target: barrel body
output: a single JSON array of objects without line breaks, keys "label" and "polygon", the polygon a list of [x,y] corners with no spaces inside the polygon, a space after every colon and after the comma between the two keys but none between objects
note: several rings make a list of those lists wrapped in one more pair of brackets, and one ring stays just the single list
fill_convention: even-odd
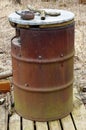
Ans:
[{"label": "barrel body", "polygon": [[18,32],[16,36],[12,40],[12,56],[13,76],[14,87],[15,107],[17,113],[27,119],[35,120],[40,121],[45,121],[59,119],[67,115],[72,111],[73,105],[73,71],[74,43],[74,22],[71,22],[73,23],[61,27],[43,28],[36,27],[32,27],[28,29],[23,28],[19,28],[17,32]]}]

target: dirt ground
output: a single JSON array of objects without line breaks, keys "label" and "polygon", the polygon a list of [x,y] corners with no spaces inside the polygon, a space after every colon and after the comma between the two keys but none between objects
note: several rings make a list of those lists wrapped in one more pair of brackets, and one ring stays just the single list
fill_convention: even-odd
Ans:
[{"label": "dirt ground", "polygon": [[[6,70],[11,70],[12,66],[11,59],[11,39],[14,35],[15,37],[15,32],[13,28],[10,25],[8,19],[9,14],[15,11],[15,10],[19,10],[27,8],[27,4],[29,4],[38,8],[52,8],[63,9],[72,11],[75,15],[75,50],[74,67],[74,87],[77,87],[79,92],[80,92],[81,88],[85,87],[86,89],[86,32],[85,34],[86,28],[86,4],[79,4],[78,0],[59,0],[55,3],[51,2],[39,2],[42,0],[34,0],[34,2],[31,0],[27,3],[25,3],[22,5],[20,5],[11,0],[0,0],[0,73]],[[86,98],[85,101],[86,103]]]}]

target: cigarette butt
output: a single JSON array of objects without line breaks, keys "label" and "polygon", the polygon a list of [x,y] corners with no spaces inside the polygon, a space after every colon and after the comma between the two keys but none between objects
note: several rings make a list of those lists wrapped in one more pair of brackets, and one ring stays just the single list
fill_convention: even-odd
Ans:
[{"label": "cigarette butt", "polygon": [[40,16],[41,16],[41,20],[45,20],[45,16],[46,18],[45,14],[46,15],[44,10],[42,10]]}]

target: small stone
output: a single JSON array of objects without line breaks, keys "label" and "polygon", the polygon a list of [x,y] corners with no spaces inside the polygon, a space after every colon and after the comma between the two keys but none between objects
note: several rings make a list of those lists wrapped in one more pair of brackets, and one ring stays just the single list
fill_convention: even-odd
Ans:
[{"label": "small stone", "polygon": [[1,105],[5,102],[5,98],[1,98],[0,101],[0,105]]}]

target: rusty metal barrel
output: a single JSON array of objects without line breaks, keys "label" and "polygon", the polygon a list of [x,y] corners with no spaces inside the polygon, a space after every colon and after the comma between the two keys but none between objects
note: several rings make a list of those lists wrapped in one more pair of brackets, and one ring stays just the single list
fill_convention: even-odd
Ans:
[{"label": "rusty metal barrel", "polygon": [[74,55],[74,14],[71,12],[63,10],[51,9],[46,9],[47,13],[48,11],[52,12],[55,11],[60,12],[60,16],[50,16],[46,15],[46,19],[45,20],[41,20],[39,14],[35,14],[35,18],[31,20],[22,20],[20,16],[18,14],[14,13],[13,13],[9,16],[9,20],[12,26],[15,28],[16,32],[15,36],[11,41],[11,47],[12,60],[13,74],[14,92],[15,108],[17,113],[24,118],[39,121],[46,121],[58,119],[62,118],[69,114],[72,111],[73,107],[73,69],[74,59],[73,61]]}]

